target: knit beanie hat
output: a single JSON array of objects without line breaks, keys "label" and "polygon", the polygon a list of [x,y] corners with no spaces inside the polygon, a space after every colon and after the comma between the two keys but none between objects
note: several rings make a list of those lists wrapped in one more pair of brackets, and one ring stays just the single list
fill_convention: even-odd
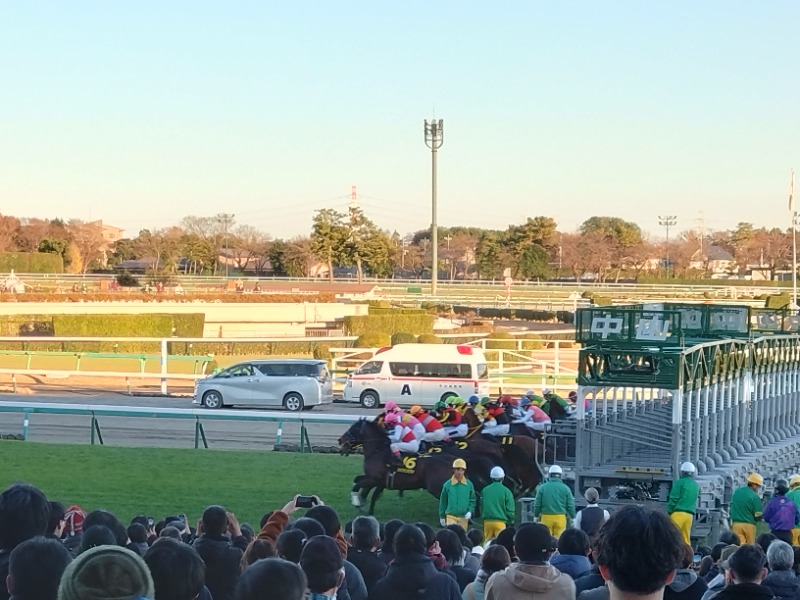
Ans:
[{"label": "knit beanie hat", "polygon": [[72,505],[66,511],[64,519],[66,523],[65,529],[68,534],[74,534],[82,531],[84,521],[87,513],[77,505]]},{"label": "knit beanie hat", "polygon": [[58,593],[58,600],[126,600],[144,597],[154,599],[154,586],[150,572],[144,560],[136,553],[123,547],[104,545],[90,549],[79,555],[67,568],[63,574]]}]

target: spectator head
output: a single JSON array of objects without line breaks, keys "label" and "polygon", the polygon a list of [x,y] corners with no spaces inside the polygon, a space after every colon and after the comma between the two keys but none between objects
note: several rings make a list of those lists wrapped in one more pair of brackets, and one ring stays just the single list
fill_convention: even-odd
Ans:
[{"label": "spectator head", "polygon": [[705,578],[711,569],[714,564],[714,561],[711,556],[704,556],[700,562],[697,573],[699,577]]},{"label": "spectator head", "polygon": [[83,524],[87,513],[77,505],[72,505],[66,510],[65,517],[65,528],[64,533],[68,536],[73,536],[78,533],[81,533],[83,529]]},{"label": "spectator head", "polygon": [[425,539],[427,549],[431,549],[434,544],[436,542],[434,529],[426,523],[418,522],[414,525],[422,532]]},{"label": "spectator head", "polygon": [[269,540],[262,540],[254,539],[247,547],[243,554],[241,562],[242,570],[247,568],[258,560],[275,557],[277,556],[277,552],[275,544]]},{"label": "spectator head", "polygon": [[0,548],[10,550],[20,543],[28,539],[46,534],[50,518],[50,505],[44,494],[36,487],[26,483],[15,483],[4,490],[0,495]]},{"label": "spectator head", "polygon": [[463,566],[463,547],[456,534],[447,528],[436,531],[435,538],[439,545],[441,552],[449,566]]},{"label": "spectator head", "polygon": [[64,571],[72,559],[69,552],[64,544],[55,539],[38,536],[20,543],[11,553],[9,561],[9,574],[6,583],[10,594],[17,600],[56,600],[59,584]]},{"label": "spectator head", "polygon": [[344,580],[344,559],[337,543],[331,536],[316,536],[307,540],[303,548],[300,559],[300,565],[308,581],[309,592],[322,594],[338,588]]},{"label": "spectator head", "polygon": [[557,548],[560,554],[565,555],[574,555],[587,556],[590,550],[590,540],[587,534],[580,529],[574,528],[569,528],[564,531],[558,540]]},{"label": "spectator head", "polygon": [[159,534],[159,538],[169,538],[181,541],[182,539],[181,533],[179,529],[173,526],[166,526],[161,530]]},{"label": "spectator head", "polygon": [[446,526],[445,529],[452,531],[457,535],[460,542],[463,547],[472,550],[472,544],[468,539],[466,530],[462,526],[458,524],[453,523]]},{"label": "spectator head", "polygon": [[391,519],[384,524],[383,531],[383,538],[382,551],[393,551],[393,547],[394,537],[396,533],[404,524],[403,520],[395,519]]},{"label": "spectator head", "polygon": [[514,544],[514,538],[517,530],[513,527],[508,527],[500,532],[491,545],[501,545],[506,548],[513,562],[517,559],[517,556]]},{"label": "spectator head", "polygon": [[732,544],[727,544],[723,542],[719,542],[712,547],[710,555],[715,563],[720,560],[722,550],[727,546]]},{"label": "spectator head", "polygon": [[252,526],[246,523],[242,523],[240,526],[241,533],[244,538],[248,544],[254,540],[255,536],[255,532],[252,527]]},{"label": "spectator head", "polygon": [[552,535],[547,527],[539,523],[525,523],[518,528],[514,536],[514,546],[518,557],[521,562],[544,563],[555,550]]},{"label": "spectator head", "polygon": [[302,550],[308,538],[306,533],[300,529],[295,528],[283,531],[279,536],[277,540],[277,552],[279,557],[296,564],[300,562]]},{"label": "spectator head", "polygon": [[689,544],[683,544],[682,555],[680,567],[683,569],[687,569],[690,568],[694,561],[694,550]]},{"label": "spectator head", "polygon": [[147,535],[147,529],[140,523],[136,522],[128,526],[127,531],[128,537],[131,543],[138,544],[147,543],[148,536]]},{"label": "spectator head", "polygon": [[234,596],[234,600],[261,600],[268,597],[272,600],[304,600],[307,586],[308,586],[306,576],[299,566],[291,562],[278,558],[267,558],[255,562],[243,573],[237,585]]},{"label": "spectator head", "polygon": [[265,512],[260,521],[260,529],[263,529],[270,517],[273,515],[274,511]]},{"label": "spectator head", "polygon": [[601,574],[611,587],[632,594],[652,594],[664,588],[672,579],[681,562],[684,543],[678,530],[666,514],[630,504],[615,512],[600,530],[597,542],[597,552],[595,556]]},{"label": "spectator head", "polygon": [[756,539],[756,544],[760,546],[765,554],[768,550],[769,546],[778,538],[774,534],[767,532],[758,535]]},{"label": "spectator head", "polygon": [[211,537],[221,537],[226,533],[228,526],[227,510],[223,507],[218,505],[213,505],[206,508],[202,516],[203,529],[205,534]]},{"label": "spectator head", "polygon": [[90,549],[100,546],[117,545],[117,540],[113,531],[104,525],[93,525],[86,528],[82,536],[80,545],[78,549],[78,554],[82,554]]},{"label": "spectator head", "polygon": [[323,505],[316,505],[305,512],[305,517],[318,521],[323,527],[325,534],[330,537],[334,537],[339,533],[341,526],[338,515],[334,509],[329,506]]},{"label": "spectator head", "polygon": [[482,531],[474,528],[469,530],[466,534],[472,548],[482,546],[484,540]]},{"label": "spectator head", "polygon": [[137,515],[131,519],[131,524],[138,523],[142,525],[147,529],[150,527],[148,517],[145,515]]},{"label": "spectator head", "polygon": [[510,565],[511,561],[510,555],[503,545],[493,545],[486,549],[481,558],[481,570],[485,576],[484,582],[492,574],[503,570]]},{"label": "spectator head", "polygon": [[291,529],[301,531],[305,534],[306,538],[309,538],[321,535],[325,535],[325,530],[320,522],[309,518],[303,517],[294,522]]},{"label": "spectator head", "polygon": [[62,503],[55,501],[50,501],[50,514],[47,529],[47,533],[52,534],[58,538],[62,537],[65,526],[65,519],[66,509]]},{"label": "spectator head", "polygon": [[110,529],[114,535],[116,544],[123,547],[128,543],[127,529],[117,517],[111,512],[104,510],[96,510],[87,514],[83,524],[84,531],[95,525],[103,525]]},{"label": "spectator head", "polygon": [[160,540],[149,549],[144,556],[144,560],[151,573],[155,590],[155,600],[192,600],[197,597],[204,585],[206,569],[205,563],[193,547],[176,540],[166,538]]},{"label": "spectator head", "polygon": [[702,558],[710,555],[711,553],[711,548],[707,546],[703,545],[699,545],[695,550],[695,553],[700,555],[701,557]]},{"label": "spectator head", "polygon": [[766,556],[770,571],[787,571],[792,569],[794,564],[794,549],[787,543],[780,540],[775,540],[769,547],[767,551]]},{"label": "spectator head", "polygon": [[107,545],[93,548],[80,555],[67,567],[61,580],[58,596],[59,600],[91,600],[133,598],[143,597],[154,599],[154,587],[148,566],[138,554],[123,547]]},{"label": "spectator head", "polygon": [[718,565],[720,569],[724,570],[728,568],[728,562],[733,553],[737,550],[739,546],[729,545],[722,549],[720,556],[720,560],[718,561]]},{"label": "spectator head", "polygon": [[722,533],[720,537],[720,543],[726,545],[732,545],[739,546],[741,542],[739,535],[732,531],[728,530]]},{"label": "spectator head", "polygon": [[730,557],[727,562],[725,577],[727,584],[734,583],[738,584],[743,583],[753,583],[758,584],[763,580],[767,573],[766,565],[767,561],[766,556],[760,545],[756,544],[746,544],[739,547]]},{"label": "spectator head", "polygon": [[379,523],[373,516],[360,516],[353,520],[351,542],[355,548],[369,551],[375,549],[380,544],[379,531]]},{"label": "spectator head", "polygon": [[404,524],[396,532],[393,539],[393,544],[394,551],[398,558],[409,558],[418,555],[423,555],[427,554],[428,545],[424,534],[421,529],[415,525],[409,524]]},{"label": "spectator head", "polygon": [[585,491],[584,496],[586,500],[589,504],[596,504],[599,500],[599,493],[597,489],[592,486]]}]

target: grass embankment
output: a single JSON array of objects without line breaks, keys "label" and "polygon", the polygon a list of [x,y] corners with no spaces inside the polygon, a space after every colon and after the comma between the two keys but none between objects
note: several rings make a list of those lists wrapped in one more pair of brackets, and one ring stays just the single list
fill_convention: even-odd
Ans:
[{"label": "grass embankment", "polygon": [[[184,513],[194,524],[208,504],[221,504],[236,514],[240,521],[256,525],[265,511],[280,508],[296,494],[316,494],[338,511],[343,523],[359,514],[350,504],[350,489],[353,477],[362,472],[360,457],[210,450],[188,450],[60,445],[27,442],[1,441],[0,445],[3,467],[0,471],[0,486],[4,488],[15,481],[27,481],[41,488],[50,499],[61,501],[66,505],[77,504],[88,510],[103,508],[110,510],[126,523],[137,514],[147,514],[159,519],[169,515]],[[413,491],[400,498],[396,492],[386,492],[376,505],[376,517],[382,521],[397,517],[407,521],[425,521],[435,525],[437,518],[437,500],[425,492]]]}]

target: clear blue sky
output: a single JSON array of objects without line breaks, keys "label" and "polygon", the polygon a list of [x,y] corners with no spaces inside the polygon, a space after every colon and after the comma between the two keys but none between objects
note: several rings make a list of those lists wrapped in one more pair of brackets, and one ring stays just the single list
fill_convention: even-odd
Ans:
[{"label": "clear blue sky", "polygon": [[440,223],[502,228],[527,216],[550,215],[567,231],[591,215],[621,216],[660,236],[657,214],[677,214],[680,229],[696,226],[701,209],[710,228],[727,228],[741,221],[787,227],[788,169],[800,166],[800,2],[684,1],[663,2],[443,1],[149,2],[46,2],[0,1],[0,212],[20,216],[102,219],[135,235],[140,228],[169,226],[185,215],[227,212],[280,238],[309,232],[312,212],[322,207],[346,208],[351,185],[357,185],[366,213],[383,227],[406,233],[430,224],[430,155],[423,142],[422,121],[434,114],[445,121],[445,143],[440,155]]}]

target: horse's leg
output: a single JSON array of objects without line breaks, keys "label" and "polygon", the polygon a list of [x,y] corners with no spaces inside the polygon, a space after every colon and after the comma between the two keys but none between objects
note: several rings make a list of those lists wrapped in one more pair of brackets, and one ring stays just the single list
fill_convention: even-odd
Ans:
[{"label": "horse's leg", "polygon": [[384,485],[377,485],[374,490],[370,504],[370,508],[368,514],[373,516],[375,508],[375,505],[378,499],[382,494],[384,490]]}]

